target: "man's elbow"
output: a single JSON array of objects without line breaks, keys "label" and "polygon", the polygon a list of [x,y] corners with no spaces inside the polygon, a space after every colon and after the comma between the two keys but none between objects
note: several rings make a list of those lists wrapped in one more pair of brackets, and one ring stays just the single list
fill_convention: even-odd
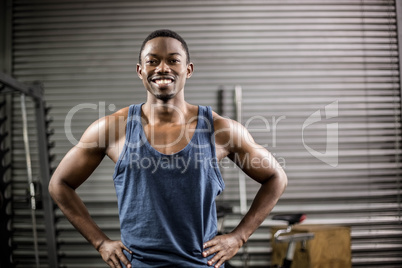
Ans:
[{"label": "man's elbow", "polygon": [[281,168],[277,169],[276,169],[275,173],[274,177],[275,176],[277,181],[278,187],[281,191],[282,193],[284,192],[286,188],[288,183],[288,179],[286,174],[284,170]]},{"label": "man's elbow", "polygon": [[56,190],[57,192],[56,188],[57,188],[56,186],[55,179],[52,177],[49,183],[48,187],[48,191],[51,197],[54,199],[55,194],[56,196]]},{"label": "man's elbow", "polygon": [[63,185],[62,180],[58,177],[56,173],[54,173],[49,183],[48,187],[48,191],[51,197],[56,201],[57,198],[56,198],[60,193],[62,191],[62,187]]}]

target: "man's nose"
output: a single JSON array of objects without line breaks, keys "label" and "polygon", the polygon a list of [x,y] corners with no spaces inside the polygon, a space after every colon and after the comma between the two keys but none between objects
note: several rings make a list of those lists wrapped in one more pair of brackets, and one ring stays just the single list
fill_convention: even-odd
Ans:
[{"label": "man's nose", "polygon": [[161,61],[159,65],[157,67],[157,72],[160,73],[168,73],[170,72],[170,68],[168,64],[164,61]]}]

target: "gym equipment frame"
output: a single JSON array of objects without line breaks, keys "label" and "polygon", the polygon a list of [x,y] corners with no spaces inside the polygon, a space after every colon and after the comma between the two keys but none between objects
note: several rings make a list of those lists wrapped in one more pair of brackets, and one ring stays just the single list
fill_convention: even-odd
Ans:
[{"label": "gym equipment frame", "polygon": [[58,267],[58,259],[54,209],[54,205],[48,191],[48,186],[50,179],[51,172],[49,160],[50,158],[48,148],[49,150],[49,146],[47,128],[46,109],[43,97],[43,88],[40,82],[35,82],[29,85],[19,82],[10,76],[0,72],[0,89],[1,93],[14,92],[18,92],[22,94],[22,96],[31,97],[35,104],[36,125],[38,133],[38,147],[40,168],[41,192],[46,232],[46,239],[48,254],[48,263],[49,267]]}]

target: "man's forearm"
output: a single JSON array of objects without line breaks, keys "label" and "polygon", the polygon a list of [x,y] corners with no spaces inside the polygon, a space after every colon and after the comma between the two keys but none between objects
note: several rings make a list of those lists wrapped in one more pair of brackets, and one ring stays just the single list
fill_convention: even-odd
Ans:
[{"label": "man's forearm", "polygon": [[61,183],[56,185],[52,185],[49,187],[49,191],[52,197],[63,213],[66,217],[71,223],[94,247],[98,250],[100,246],[105,240],[109,239],[104,233],[96,224],[91,217],[86,207],[80,198],[77,194],[74,189],[73,189],[67,185]]},{"label": "man's forearm", "polygon": [[275,175],[263,183],[255,197],[249,210],[243,218],[239,224],[233,231],[233,233],[239,236],[244,244],[254,232],[262,223],[273,209],[286,187],[287,181],[286,175],[282,172]]},{"label": "man's forearm", "polygon": [[287,179],[285,173],[281,170],[279,173],[277,172],[270,178],[263,182],[260,189],[256,195],[252,204],[249,210],[239,224],[230,234],[220,235],[215,237],[211,240],[204,243],[204,247],[203,256],[206,257],[214,255],[208,262],[208,265],[212,265],[216,263],[215,267],[219,267],[223,262],[232,258],[249,238],[254,231],[258,228],[271,211],[284,191],[287,183]]}]

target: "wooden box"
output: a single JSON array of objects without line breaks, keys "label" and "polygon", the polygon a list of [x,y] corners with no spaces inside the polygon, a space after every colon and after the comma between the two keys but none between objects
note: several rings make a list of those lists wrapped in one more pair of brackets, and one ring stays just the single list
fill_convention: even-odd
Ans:
[{"label": "wooden box", "polygon": [[[351,245],[350,228],[342,226],[312,225],[298,225],[293,228],[292,233],[304,233],[309,232],[314,233],[315,237],[311,240],[307,241],[305,249],[302,249],[301,242],[297,242],[296,248],[293,261],[291,268],[347,268],[351,267]],[[272,240],[272,250],[271,265],[281,265],[286,254],[288,243],[276,243],[273,235],[277,230],[286,228],[286,226],[280,226],[271,228]]]}]

